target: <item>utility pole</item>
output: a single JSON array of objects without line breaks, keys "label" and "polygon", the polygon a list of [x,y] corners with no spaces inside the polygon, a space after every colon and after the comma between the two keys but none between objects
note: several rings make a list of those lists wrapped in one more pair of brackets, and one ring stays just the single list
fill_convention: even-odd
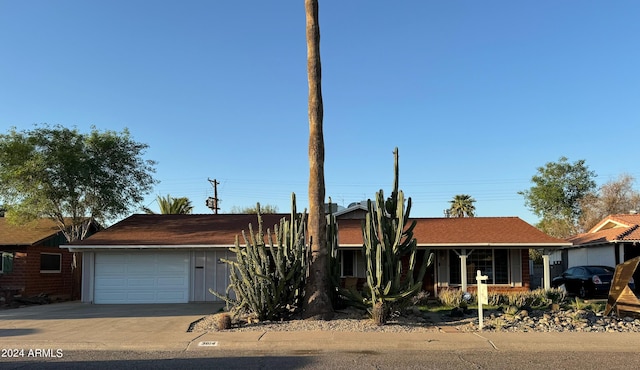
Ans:
[{"label": "utility pole", "polygon": [[208,178],[208,180],[212,185],[214,189],[214,197],[208,197],[206,201],[206,206],[215,212],[214,213],[214,214],[218,214],[219,209],[218,205],[220,201],[218,198],[217,191],[217,186],[219,183],[216,179],[212,180]]}]

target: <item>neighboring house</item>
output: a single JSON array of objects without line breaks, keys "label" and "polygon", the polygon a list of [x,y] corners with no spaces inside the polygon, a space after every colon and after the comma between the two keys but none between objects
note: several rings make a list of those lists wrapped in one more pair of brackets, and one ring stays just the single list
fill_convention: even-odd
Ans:
[{"label": "neighboring house", "polygon": [[[228,250],[234,243],[235,237],[251,223],[257,231],[256,215],[220,214],[216,215],[134,215],[83,241],[63,247],[83,253],[83,280],[82,301],[94,303],[180,303],[218,300],[208,289],[224,292],[229,283],[229,272],[227,264],[220,262],[222,258],[232,258],[233,254]],[[414,232],[421,249],[429,248],[435,255],[434,263],[425,276],[425,289],[437,295],[437,290],[447,288],[474,289],[476,270],[480,269],[484,275],[488,275],[490,287],[494,290],[529,290],[528,248],[560,248],[571,244],[549,236],[516,217],[476,217],[471,218],[418,218]],[[342,274],[345,279],[364,279],[364,264],[361,251],[362,242],[361,219],[344,211],[338,220],[340,249],[342,254]],[[264,214],[263,228],[271,228],[286,214]],[[361,213],[363,207],[357,207],[354,212]]]},{"label": "neighboring house", "polygon": [[66,244],[66,240],[62,233],[53,221],[49,219],[40,219],[24,225],[16,225],[9,223],[6,218],[0,216],[0,250],[2,254],[2,261],[0,265],[0,289],[7,292],[17,293],[27,297],[44,293],[53,299],[72,299],[75,291],[77,300],[80,296],[80,280],[76,279],[74,287],[74,282],[72,268],[73,254],[65,249],[60,249],[60,245]]},{"label": "neighboring house", "polygon": [[[635,257],[640,256],[640,214],[617,214],[607,216],[586,233],[576,235],[567,239],[573,245],[561,251],[561,258],[566,268],[582,265],[604,265],[614,267],[618,264]],[[640,282],[640,271],[635,271],[634,279]]]}]

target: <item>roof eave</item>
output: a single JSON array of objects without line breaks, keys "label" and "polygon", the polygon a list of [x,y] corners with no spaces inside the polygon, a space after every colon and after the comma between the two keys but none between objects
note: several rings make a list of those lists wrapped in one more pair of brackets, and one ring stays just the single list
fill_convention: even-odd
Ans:
[{"label": "roof eave", "polygon": [[136,245],[131,244],[127,245],[61,245],[60,248],[67,249],[71,252],[89,252],[99,250],[122,250],[133,249],[137,250],[144,249],[154,250],[161,249],[211,249],[230,248],[234,246],[232,244],[222,245],[204,244],[182,245],[162,245],[158,244],[148,245]]},{"label": "roof eave", "polygon": [[[563,247],[572,246],[572,243],[498,243],[485,242],[481,243],[431,243],[433,244],[418,243],[418,247],[448,248],[473,247],[520,247],[524,248],[547,247]],[[362,244],[340,244],[340,248],[345,248],[362,247]]]}]

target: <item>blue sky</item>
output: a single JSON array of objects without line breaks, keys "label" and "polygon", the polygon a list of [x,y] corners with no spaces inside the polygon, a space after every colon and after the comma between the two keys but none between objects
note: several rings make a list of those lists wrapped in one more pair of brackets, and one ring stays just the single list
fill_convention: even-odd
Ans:
[{"label": "blue sky", "polygon": [[[537,167],[566,155],[571,162],[584,158],[600,185],[626,172],[640,179],[640,169],[635,141],[640,135],[640,49],[637,40],[640,30],[640,3],[633,1],[320,1],[321,49],[323,80],[326,194],[342,205],[372,197],[381,188],[388,194],[393,180],[393,147],[400,147],[400,186],[413,201],[412,216],[440,217],[456,193],[474,196],[478,216],[518,216],[533,224],[536,219],[517,192],[528,188]],[[146,201],[153,208],[155,195],[187,196],[195,203],[197,213],[210,213],[203,203],[214,191],[207,178],[216,179],[223,212],[257,203],[277,205],[280,212],[289,212],[290,194],[296,192],[299,209],[307,206],[308,159],[307,154],[308,130],[304,1],[142,1],[0,0],[0,130],[29,128],[36,123],[61,124],[86,131],[93,125],[102,130],[129,129],[135,140],[151,145],[145,157],[159,161],[156,176],[161,182]]]}]

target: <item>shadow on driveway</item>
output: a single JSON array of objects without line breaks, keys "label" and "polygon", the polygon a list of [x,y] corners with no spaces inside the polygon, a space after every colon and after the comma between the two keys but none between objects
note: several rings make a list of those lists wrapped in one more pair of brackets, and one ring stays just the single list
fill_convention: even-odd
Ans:
[{"label": "shadow on driveway", "polygon": [[77,302],[64,302],[43,305],[4,309],[0,310],[0,320],[48,320],[71,319],[106,318],[164,317],[197,316],[204,316],[218,312],[225,305],[222,303],[195,303],[173,304],[155,304],[103,305],[89,304]]}]

